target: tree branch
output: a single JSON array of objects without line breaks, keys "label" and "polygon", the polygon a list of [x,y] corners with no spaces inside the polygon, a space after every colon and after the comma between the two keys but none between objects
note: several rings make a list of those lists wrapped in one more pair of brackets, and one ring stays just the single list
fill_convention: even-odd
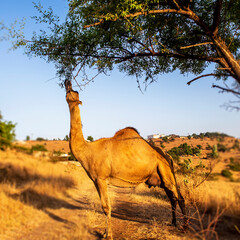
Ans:
[{"label": "tree branch", "polygon": [[[70,56],[76,56],[87,57],[98,58],[115,59],[121,61],[119,62],[123,62],[132,59],[136,57],[153,57],[155,56],[166,57],[170,58],[173,57],[184,59],[190,59],[204,61],[219,63],[220,63],[221,59],[219,58],[212,57],[208,56],[203,56],[193,55],[185,53],[172,52],[168,51],[169,52],[153,52],[155,53],[149,52],[135,52],[128,55],[122,56],[107,55],[95,54],[87,54],[73,53],[69,53]],[[67,54],[65,53],[59,53],[59,55],[63,56]],[[47,52],[46,56],[49,55]]]},{"label": "tree branch", "polygon": [[193,47],[195,47],[203,45],[213,44],[213,42],[207,42],[203,43],[200,43],[192,45],[181,47],[179,48],[181,49],[185,49]]},{"label": "tree branch", "polygon": [[[122,19],[126,18],[135,17],[148,14],[155,14],[166,13],[170,13],[179,14],[187,16],[191,15],[192,14],[188,11],[182,10],[183,9],[178,10],[174,9],[160,9],[158,10],[153,10],[138,12],[131,14],[127,14],[126,16],[122,17],[116,17],[113,19],[110,20],[113,21],[117,21],[118,19]],[[87,25],[86,25],[82,28],[87,28],[100,25],[104,22],[104,19],[100,19],[98,22]]]},{"label": "tree branch", "polygon": [[197,77],[186,83],[189,85],[193,82],[201,78],[211,76],[219,76],[216,74],[213,73],[209,74],[205,74]]},{"label": "tree branch", "polygon": [[214,16],[213,20],[212,31],[213,35],[217,35],[218,33],[218,29],[220,21],[221,16],[221,12],[223,0],[216,0],[215,7]]},{"label": "tree branch", "polygon": [[217,88],[223,91],[224,93],[224,91],[227,92],[234,93],[232,94],[237,95],[237,97],[240,96],[240,92],[238,92],[228,88],[226,88],[216,85],[213,84],[212,86],[213,88]]}]

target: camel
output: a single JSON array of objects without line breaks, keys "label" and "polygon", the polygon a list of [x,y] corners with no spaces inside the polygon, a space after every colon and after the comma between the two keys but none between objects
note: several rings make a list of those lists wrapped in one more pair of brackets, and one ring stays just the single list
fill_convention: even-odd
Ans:
[{"label": "camel", "polygon": [[153,186],[157,186],[164,189],[171,203],[172,209],[172,224],[176,225],[176,207],[178,202],[185,219],[185,223],[187,222],[184,199],[181,194],[177,184],[173,169],[172,159],[160,149],[152,146],[140,136],[136,129],[130,127],[120,130],[111,138],[103,138],[93,142],[86,142],[83,135],[79,104],[81,104],[78,92],[73,90],[71,83],[69,80],[65,81],[66,93],[66,100],[69,106],[70,114],[70,148],[75,158],[79,161],[89,177],[93,182],[99,195],[102,207],[106,217],[106,228],[104,236],[108,239],[112,239],[111,216],[111,207],[108,192],[108,184],[119,187],[129,187],[136,186],[141,183],[146,183],[149,187]]}]

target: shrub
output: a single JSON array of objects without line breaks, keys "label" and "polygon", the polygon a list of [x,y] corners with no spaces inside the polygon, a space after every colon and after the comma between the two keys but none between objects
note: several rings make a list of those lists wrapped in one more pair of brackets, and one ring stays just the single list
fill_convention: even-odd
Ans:
[{"label": "shrub", "polygon": [[24,147],[25,146],[14,145],[13,148],[18,151],[21,152],[23,152],[29,154],[31,153],[31,149]]},{"label": "shrub", "polygon": [[36,140],[37,141],[44,141],[47,140],[41,137],[37,137]]},{"label": "shrub", "polygon": [[162,140],[167,143],[169,142],[169,140],[167,136],[163,137],[162,136]]},{"label": "shrub", "polygon": [[184,162],[179,164],[180,166],[179,170],[177,171],[180,173],[185,175],[188,174],[188,175],[194,172],[195,170],[191,165],[191,161],[192,163],[191,159],[184,159]]},{"label": "shrub", "polygon": [[182,155],[180,153],[180,149],[176,147],[175,147],[168,151],[168,154],[171,155],[171,156],[173,159],[174,160],[178,163],[179,163],[180,157],[178,156]]},{"label": "shrub", "polygon": [[238,140],[236,139],[234,142],[234,143],[232,147],[232,149],[240,150],[240,145]]},{"label": "shrub", "polygon": [[221,171],[221,175],[227,178],[231,179],[232,178],[232,174],[229,170],[225,169]]},{"label": "shrub", "polygon": [[218,143],[217,146],[218,151],[221,152],[226,152],[228,150],[226,146],[220,143]]},{"label": "shrub", "polygon": [[218,150],[217,145],[214,145],[212,148],[212,152],[208,154],[208,157],[213,158],[218,158],[219,154],[218,155]]},{"label": "shrub", "polygon": [[179,156],[190,155],[197,155],[201,153],[201,151],[199,147],[192,147],[187,144],[188,143],[184,143],[180,145],[178,146],[180,147],[175,147],[168,151],[168,152],[172,157],[172,158],[178,162],[179,160]]},{"label": "shrub", "polygon": [[15,138],[15,128],[16,124],[14,124],[10,121],[2,121],[2,116],[0,113],[0,150],[3,150],[7,148],[8,147],[10,147],[12,142]]},{"label": "shrub", "polygon": [[165,148],[164,144],[161,142],[160,145],[161,148]]},{"label": "shrub", "polygon": [[214,148],[210,146],[209,143],[207,143],[206,150],[212,150]]},{"label": "shrub", "polygon": [[73,152],[69,152],[68,154],[69,156],[68,160],[71,161],[77,161],[77,160],[72,153]]},{"label": "shrub", "polygon": [[234,158],[230,158],[230,164],[228,165],[231,170],[234,171],[240,171],[240,163],[238,162],[239,163],[235,162]]},{"label": "shrub", "polygon": [[31,151],[31,152],[36,151],[47,151],[47,150],[44,145],[37,144],[37,145],[32,146]]}]

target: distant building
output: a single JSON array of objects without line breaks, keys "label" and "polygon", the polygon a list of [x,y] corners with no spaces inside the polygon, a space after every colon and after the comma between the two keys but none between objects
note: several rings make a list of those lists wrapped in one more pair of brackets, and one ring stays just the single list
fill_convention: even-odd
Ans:
[{"label": "distant building", "polygon": [[187,136],[180,136],[181,139],[189,138]]},{"label": "distant building", "polygon": [[161,138],[166,136],[163,134],[151,134],[153,135],[149,135],[146,137],[150,140],[151,139],[156,139]]}]

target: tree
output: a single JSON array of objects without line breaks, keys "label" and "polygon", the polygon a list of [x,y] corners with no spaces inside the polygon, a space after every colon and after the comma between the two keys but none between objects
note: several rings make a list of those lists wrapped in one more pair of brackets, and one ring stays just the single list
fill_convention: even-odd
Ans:
[{"label": "tree", "polygon": [[[52,9],[44,11],[41,5],[35,5],[41,15],[35,18],[38,23],[49,23],[49,31],[42,31],[40,35],[34,34],[31,42],[20,38],[16,46],[25,45],[27,53],[43,57],[50,61],[55,62],[60,77],[70,79],[73,73],[77,76],[81,70],[84,74],[87,67],[96,68],[98,73],[105,73],[117,65],[119,70],[135,76],[138,80],[143,77],[146,85],[154,81],[159,74],[172,72],[178,69],[182,75],[188,72],[198,75],[197,77],[188,82],[188,84],[204,77],[213,76],[224,81],[222,86],[213,83],[213,87],[220,89],[220,91],[233,93],[238,98],[236,108],[240,110],[240,66],[239,62],[240,32],[239,22],[240,0],[189,0],[185,1],[179,0],[122,0],[116,1],[94,0],[69,0],[69,12],[64,23],[60,23],[59,18],[54,15]],[[216,65],[214,72],[207,74],[201,74],[211,62]],[[230,86],[225,82],[229,78],[234,79],[234,85]],[[92,79],[86,78],[87,82]]]},{"label": "tree", "polygon": [[94,140],[92,136],[88,136],[87,139],[88,141],[93,142]]},{"label": "tree", "polygon": [[4,150],[6,147],[10,147],[12,142],[15,138],[15,128],[16,124],[14,124],[10,121],[3,121],[2,115],[0,113],[0,150]]},{"label": "tree", "polygon": [[64,139],[62,140],[66,141],[69,141],[69,135],[66,135]]}]

